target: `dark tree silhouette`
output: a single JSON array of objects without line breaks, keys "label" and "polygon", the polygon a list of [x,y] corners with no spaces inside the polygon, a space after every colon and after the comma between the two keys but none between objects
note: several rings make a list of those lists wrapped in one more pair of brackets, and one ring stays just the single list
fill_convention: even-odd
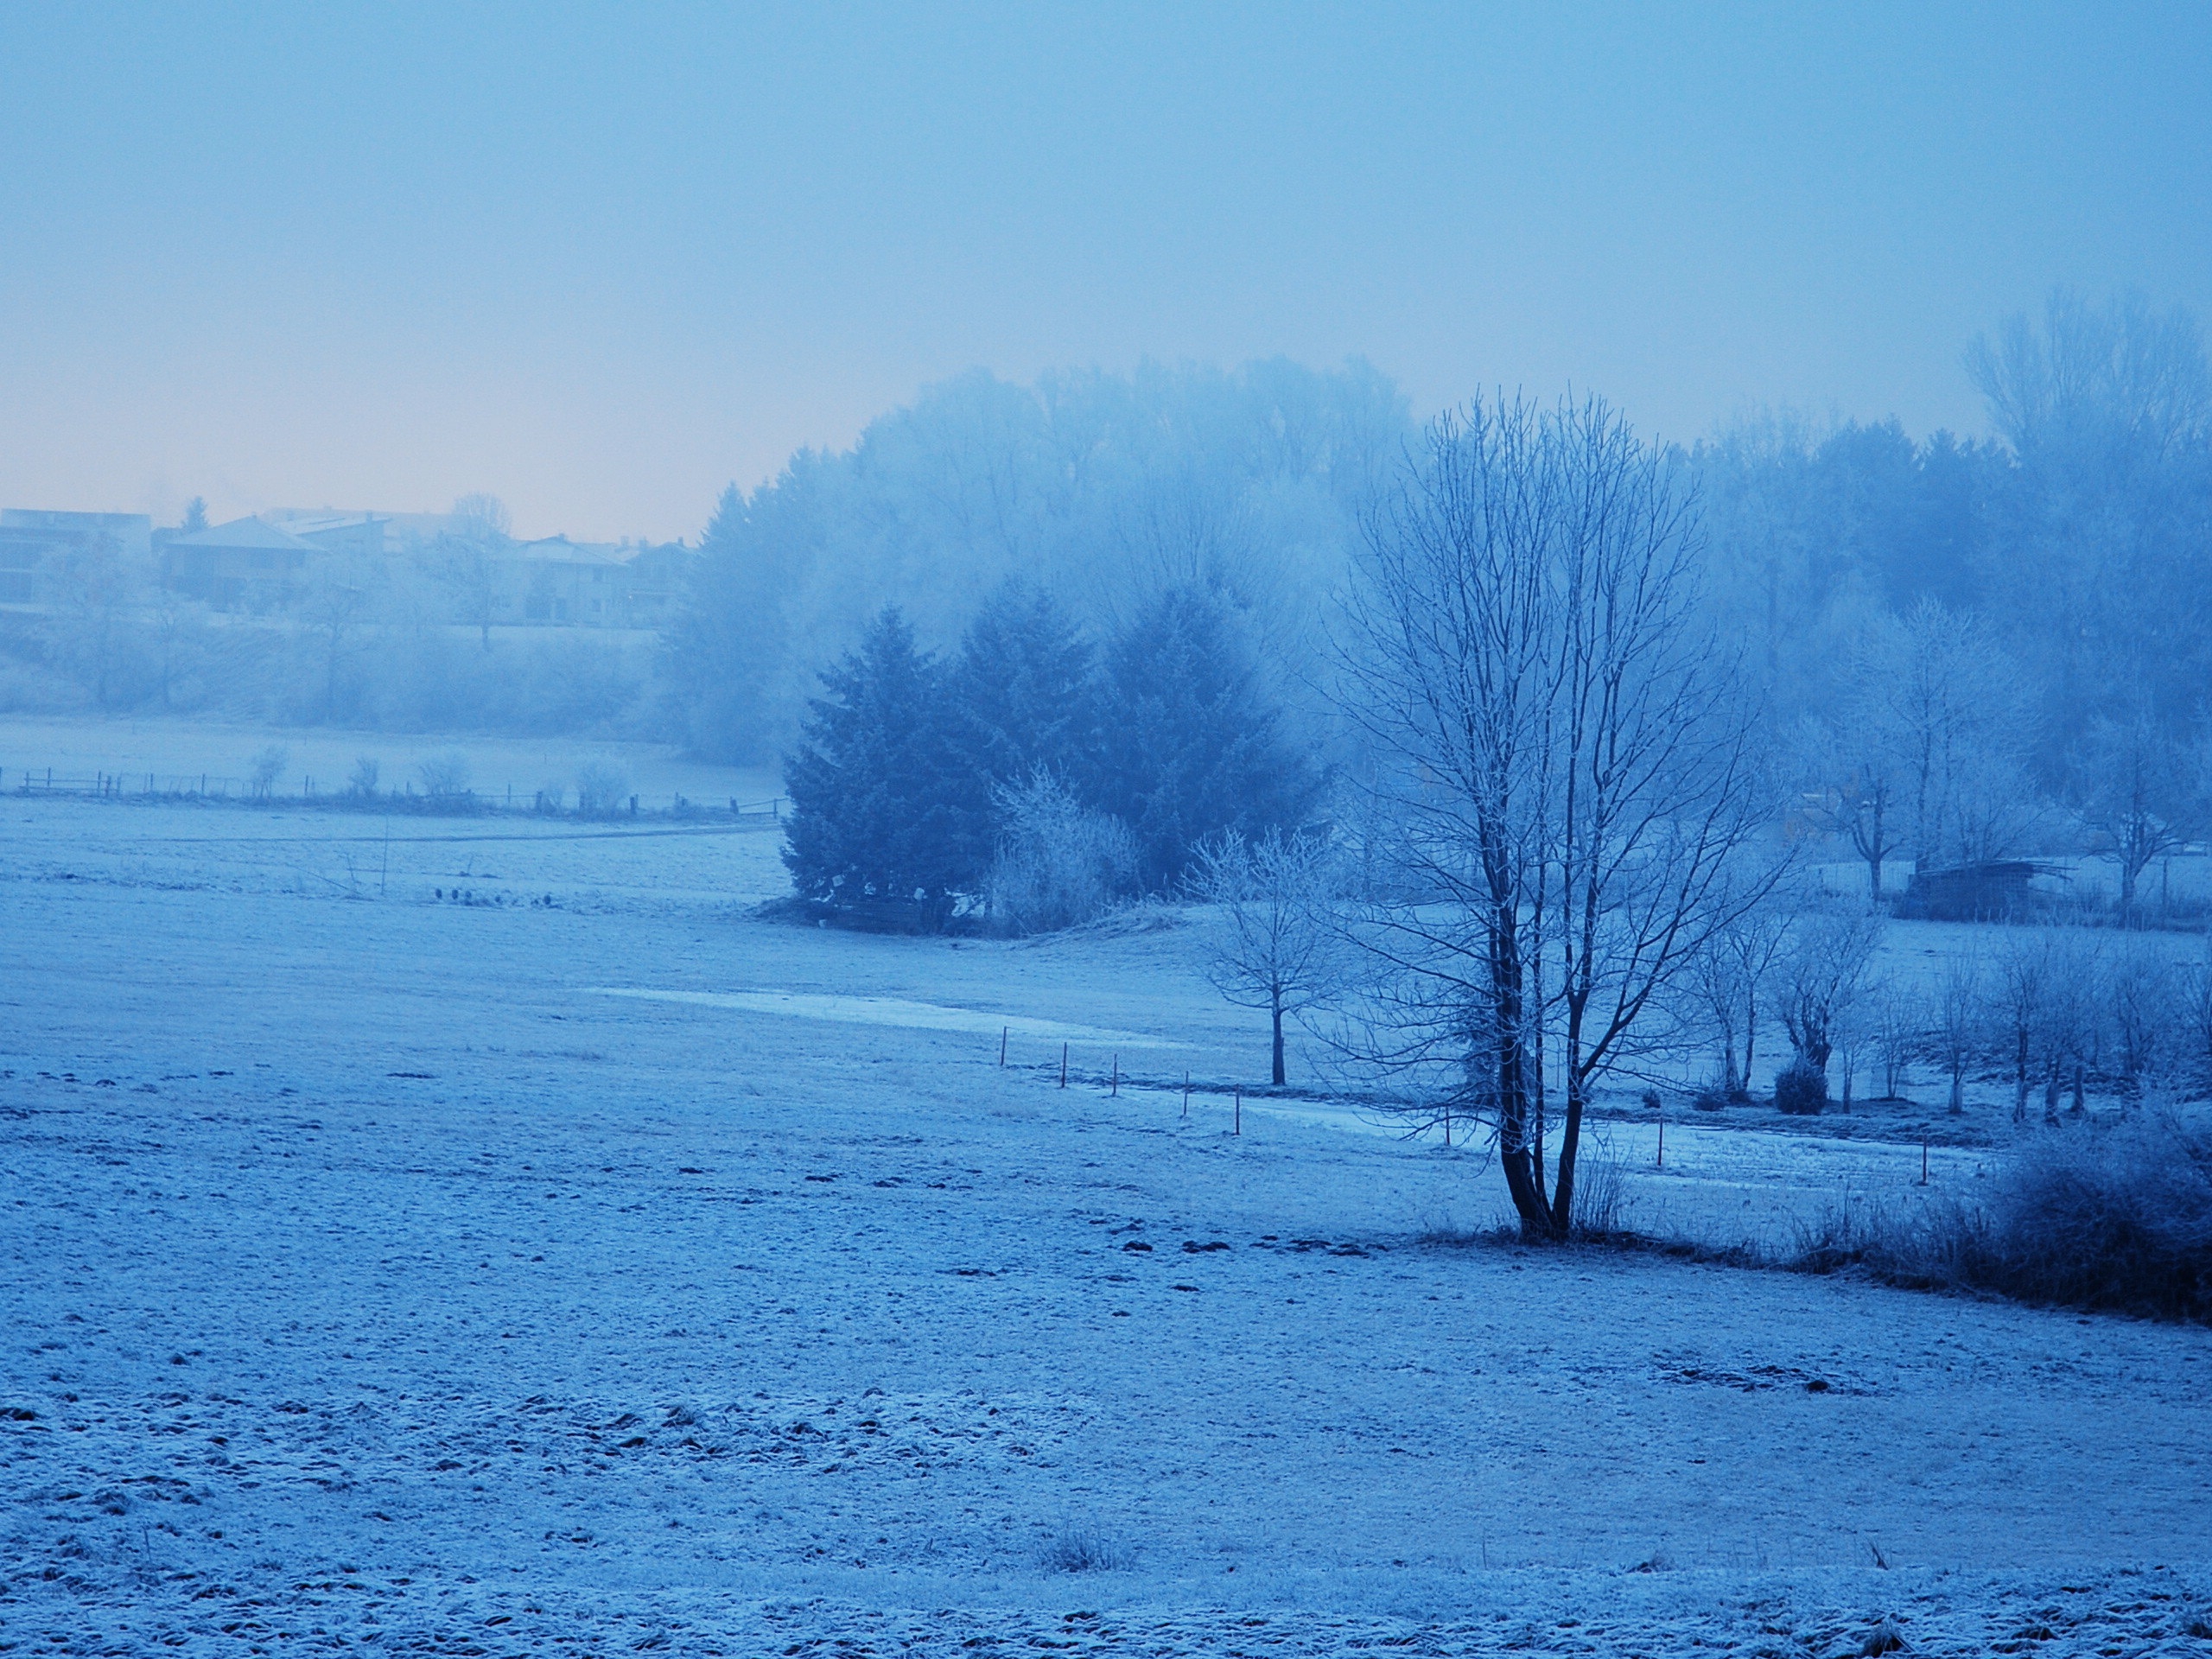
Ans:
[{"label": "dark tree silhouette", "polygon": [[883,611],[855,651],[821,676],[827,695],[812,702],[799,747],[785,761],[786,789],[793,805],[784,857],[800,897],[854,912],[938,928],[950,921],[961,895],[976,891],[989,852],[988,798],[976,774],[959,763],[947,672],[917,647],[910,629],[895,608]]},{"label": "dark tree silhouette", "polygon": [[1295,824],[1319,792],[1314,766],[1282,739],[1279,713],[1263,690],[1256,665],[1223,599],[1202,586],[1170,587],[1143,607],[1105,653],[1105,729],[1097,804],[1128,823],[1138,842],[1141,874],[1148,887],[1166,887],[1185,874],[1198,843],[1230,830],[1249,836]]}]

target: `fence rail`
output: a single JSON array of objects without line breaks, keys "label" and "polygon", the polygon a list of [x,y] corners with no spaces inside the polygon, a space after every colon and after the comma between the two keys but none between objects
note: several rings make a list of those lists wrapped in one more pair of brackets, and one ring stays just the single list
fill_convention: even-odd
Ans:
[{"label": "fence rail", "polygon": [[787,799],[782,796],[749,802],[733,797],[706,800],[677,792],[665,795],[629,791],[609,806],[589,810],[549,798],[543,791],[519,794],[511,786],[497,792],[465,790],[433,793],[417,791],[410,785],[385,791],[321,788],[312,775],[302,777],[296,786],[211,773],[109,772],[70,775],[52,767],[0,766],[0,792],[13,796],[226,804],[304,805],[336,810],[413,812],[430,816],[503,816],[612,821],[644,817],[780,821]]}]

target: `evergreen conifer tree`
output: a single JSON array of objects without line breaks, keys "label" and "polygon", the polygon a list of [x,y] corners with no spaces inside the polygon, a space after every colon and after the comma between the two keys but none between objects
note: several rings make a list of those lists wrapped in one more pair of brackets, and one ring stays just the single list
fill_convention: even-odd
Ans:
[{"label": "evergreen conifer tree", "polygon": [[941,927],[950,918],[959,895],[975,891],[988,858],[990,834],[988,790],[959,755],[947,671],[915,645],[912,632],[896,608],[887,608],[869,628],[858,648],[821,675],[827,696],[812,701],[798,747],[785,761],[785,786],[793,806],[784,857],[801,897],[864,913],[908,917],[923,926]]},{"label": "evergreen conifer tree", "polygon": [[1099,725],[1093,647],[1064,611],[1043,591],[1015,580],[1003,586],[987,601],[968,628],[953,678],[971,766],[993,785],[1013,785],[1045,767],[1079,792],[1096,772]]},{"label": "evergreen conifer tree", "polygon": [[1223,598],[1200,585],[1168,588],[1143,607],[1105,652],[1103,758],[1097,804],[1127,822],[1139,842],[1141,875],[1148,887],[1166,887],[1185,874],[1198,843],[1230,830],[1251,837],[1277,827],[1294,827],[1315,797],[1318,783],[1311,761],[1287,743],[1251,653]]}]

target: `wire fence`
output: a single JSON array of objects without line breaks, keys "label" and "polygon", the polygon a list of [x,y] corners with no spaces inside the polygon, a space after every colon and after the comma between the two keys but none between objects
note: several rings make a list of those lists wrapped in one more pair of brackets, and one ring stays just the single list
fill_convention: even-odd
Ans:
[{"label": "wire fence", "polygon": [[304,806],[345,811],[407,811],[429,816],[464,817],[493,815],[609,821],[644,818],[781,822],[787,798],[747,801],[739,798],[702,798],[677,792],[625,791],[604,802],[572,804],[566,791],[556,798],[546,791],[417,790],[411,783],[387,791],[354,786],[325,787],[310,774],[294,783],[205,772],[178,774],[151,772],[69,773],[49,767],[0,766],[0,792],[15,797]]}]

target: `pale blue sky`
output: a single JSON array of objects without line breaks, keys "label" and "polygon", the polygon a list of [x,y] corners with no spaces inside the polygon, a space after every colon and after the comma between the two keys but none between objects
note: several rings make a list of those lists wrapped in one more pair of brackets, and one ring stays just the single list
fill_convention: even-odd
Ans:
[{"label": "pale blue sky", "polygon": [[1690,438],[1761,404],[1981,430],[1958,356],[1971,334],[2061,283],[2212,310],[2212,5],[937,7],[49,6],[17,0],[0,18],[0,505],[175,510],[201,492],[220,516],[279,504],[435,508],[474,488],[502,494],[524,531],[600,537],[695,533],[723,481],[758,482],[797,445],[847,443],[871,416],[974,364],[1021,379],[1052,366],[1363,355],[1400,380],[1423,413],[1489,383],[1605,391],[1649,431]]}]

